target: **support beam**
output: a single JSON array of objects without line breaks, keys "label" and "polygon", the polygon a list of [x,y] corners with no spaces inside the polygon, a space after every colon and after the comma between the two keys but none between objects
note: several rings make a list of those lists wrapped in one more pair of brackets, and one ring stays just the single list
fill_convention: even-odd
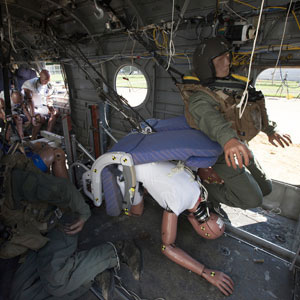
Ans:
[{"label": "support beam", "polygon": [[236,238],[240,238],[240,239],[253,245],[261,248],[274,255],[275,256],[277,256],[282,259],[291,262],[295,257],[295,262],[293,263],[297,266],[300,266],[300,255],[296,256],[296,253],[280,246],[266,240],[248,232],[242,229],[235,227],[230,224],[226,223],[226,232],[233,234]]},{"label": "support beam", "polygon": [[101,155],[100,148],[100,138],[99,125],[99,120],[98,105],[91,105],[90,107],[91,113],[92,127],[93,141],[94,151],[94,155],[96,159]]},{"label": "support beam", "polygon": [[64,136],[65,150],[67,157],[67,161],[69,168],[68,169],[70,179],[72,183],[75,183],[74,173],[72,168],[70,168],[70,167],[74,162],[74,157],[72,151],[72,147],[71,143],[70,132],[72,128],[71,124],[71,120],[70,115],[64,115],[62,116],[62,120],[63,132]]}]

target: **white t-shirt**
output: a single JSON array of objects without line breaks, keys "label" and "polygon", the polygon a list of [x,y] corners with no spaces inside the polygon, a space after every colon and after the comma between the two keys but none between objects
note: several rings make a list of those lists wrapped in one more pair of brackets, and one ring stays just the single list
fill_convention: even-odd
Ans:
[{"label": "white t-shirt", "polygon": [[49,88],[47,84],[45,85],[41,85],[38,77],[27,80],[23,83],[22,88],[23,89],[28,89],[32,91],[32,100],[34,104],[35,109],[35,113],[44,114],[48,114],[49,112],[47,105],[47,97],[49,94]]},{"label": "white t-shirt", "polygon": [[[158,202],[159,205],[165,209],[169,208],[170,210],[174,212],[177,216],[185,210],[193,208],[198,200],[200,195],[200,187],[189,172],[183,168],[177,167],[173,162],[155,162],[135,166],[137,182],[141,182],[154,199]],[[142,200],[142,196],[136,191],[133,204],[136,205]],[[117,181],[124,196],[124,182]],[[122,169],[121,165],[118,169]]]}]

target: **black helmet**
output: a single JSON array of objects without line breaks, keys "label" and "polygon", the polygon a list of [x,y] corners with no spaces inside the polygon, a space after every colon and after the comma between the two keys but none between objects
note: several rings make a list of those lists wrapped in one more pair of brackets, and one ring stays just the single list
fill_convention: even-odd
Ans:
[{"label": "black helmet", "polygon": [[228,40],[221,36],[217,36],[219,37],[210,38],[203,40],[197,47],[193,55],[193,68],[196,75],[197,75],[201,82],[207,83],[213,81],[215,78],[215,69],[212,60],[217,57],[223,54],[232,50],[232,46]]}]

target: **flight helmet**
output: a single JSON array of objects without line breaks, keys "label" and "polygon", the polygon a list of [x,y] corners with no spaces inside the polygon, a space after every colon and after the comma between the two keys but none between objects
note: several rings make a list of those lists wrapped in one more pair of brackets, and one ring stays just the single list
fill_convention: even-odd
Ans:
[{"label": "flight helmet", "polygon": [[214,81],[216,72],[213,64],[212,60],[217,57],[231,51],[233,46],[225,38],[221,36],[205,39],[199,44],[194,52],[193,57],[193,69],[195,73],[198,77],[202,83],[208,83]]}]

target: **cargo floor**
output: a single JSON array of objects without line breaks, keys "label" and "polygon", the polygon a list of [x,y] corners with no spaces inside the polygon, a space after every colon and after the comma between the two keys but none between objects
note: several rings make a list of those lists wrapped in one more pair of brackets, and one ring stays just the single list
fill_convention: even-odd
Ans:
[{"label": "cargo floor", "polygon": [[[206,240],[198,236],[194,231],[184,215],[180,216],[178,223],[178,231],[176,244],[209,268],[221,270],[230,276],[235,284],[234,293],[228,297],[222,295],[219,290],[195,274],[177,265],[161,254],[160,249],[161,244],[160,235],[161,221],[163,210],[148,196],[145,203],[145,209],[142,217],[129,217],[124,215],[119,217],[110,217],[105,214],[104,208],[94,208],[92,216],[81,235],[80,248],[84,249],[106,241],[114,241],[122,239],[133,239],[142,251],[144,264],[141,278],[138,282],[133,279],[126,265],[122,265],[120,273],[124,285],[144,299],[153,300],[159,298],[167,300],[199,300],[203,299],[216,300],[221,299],[244,300],[293,300],[294,276],[288,269],[289,265],[285,262],[226,235],[216,240]],[[286,219],[275,214],[268,214],[262,210],[246,211],[224,207],[233,226],[237,226],[287,248],[292,244],[291,239],[296,226],[295,222]],[[88,300],[97,299],[91,293],[80,299]],[[129,297],[125,298],[116,295],[113,299],[135,299]]]}]

